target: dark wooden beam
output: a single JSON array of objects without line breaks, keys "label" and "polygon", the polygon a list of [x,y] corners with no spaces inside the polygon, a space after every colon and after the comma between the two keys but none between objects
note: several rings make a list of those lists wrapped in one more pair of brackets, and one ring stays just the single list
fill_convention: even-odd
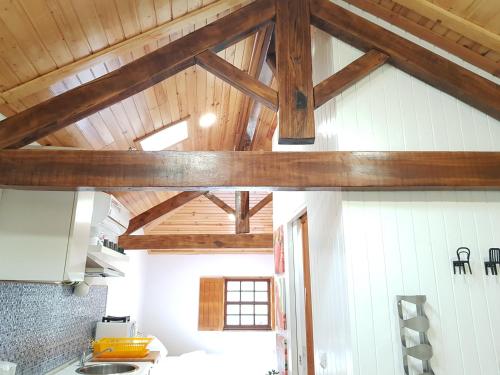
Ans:
[{"label": "dark wooden beam", "polygon": [[217,206],[223,210],[230,215],[236,215],[236,213],[235,209],[234,209],[221,199],[216,196],[215,194],[208,192],[204,194],[207,199],[208,199]]},{"label": "dark wooden beam", "polygon": [[279,98],[279,144],[309,144],[314,143],[315,135],[312,72],[310,19],[309,0],[276,0],[276,64]]},{"label": "dark wooden beam", "polygon": [[388,62],[403,71],[455,97],[500,121],[500,86],[428,50],[334,4],[327,0],[311,0],[311,18],[313,25],[329,33],[335,37],[360,49],[366,51],[373,49],[379,50],[389,56]]},{"label": "dark wooden beam", "polygon": [[[262,105],[249,97],[245,97],[243,101],[235,134],[235,151],[241,151],[248,150],[251,143],[252,142]],[[257,33],[253,47],[252,56],[249,67],[248,74],[257,79],[265,85],[269,87],[272,76],[269,78],[263,69],[267,55],[270,43],[274,30],[274,24],[270,24]]]},{"label": "dark wooden beam", "polygon": [[196,63],[208,71],[236,88],[252,98],[253,99],[258,101],[269,108],[274,111],[278,111],[278,93],[255,78],[237,68],[211,51],[206,51],[196,56]]},{"label": "dark wooden beam", "polygon": [[356,83],[384,64],[387,60],[389,56],[375,50],[371,50],[342,69],[314,87],[314,102],[315,108],[318,108]]},{"label": "dark wooden beam", "polygon": [[196,198],[204,194],[204,192],[193,191],[191,192],[184,192],[180,193],[169,199],[153,207],[138,215],[131,219],[127,230],[124,234],[130,234],[159,218],[167,214],[191,201]]},{"label": "dark wooden beam", "polygon": [[238,249],[251,248],[255,249],[264,248],[272,248],[272,244],[273,238],[272,234],[188,234],[184,235],[124,235],[118,238],[118,245],[126,250],[141,250],[196,249],[221,249],[225,248],[234,249]]},{"label": "dark wooden beam", "polygon": [[237,234],[242,233],[250,233],[250,226],[249,203],[249,191],[236,191],[235,194],[236,210],[235,231]]},{"label": "dark wooden beam", "polygon": [[263,208],[269,204],[271,201],[272,203],[273,195],[274,194],[270,193],[260,201],[254,206],[250,209],[250,217],[252,217],[256,214]]},{"label": "dark wooden beam", "polygon": [[0,148],[19,148],[68,125],[160,82],[195,63],[195,56],[208,49],[218,51],[254,32],[273,19],[275,12],[274,2],[266,0],[257,0],[239,10],[187,35],[87,84],[78,87],[28,109],[3,121],[0,127]]},{"label": "dark wooden beam", "polygon": [[152,250],[148,250],[148,255],[210,255],[233,254],[273,254],[273,248],[264,248],[250,249],[246,248],[236,249],[221,248],[219,249],[174,249]]},{"label": "dark wooden beam", "polygon": [[75,190],[79,189],[113,191],[128,190],[186,190],[201,191],[219,189],[237,190],[260,189],[268,191],[281,190],[334,190],[340,188],[355,190],[388,190],[457,189],[488,190],[500,188],[500,153],[490,152],[265,152],[187,152],[167,151],[159,152],[123,151],[40,150],[2,150],[0,154],[0,188],[19,188],[49,190]]},{"label": "dark wooden beam", "polygon": [[458,43],[453,39],[437,33],[423,25],[417,23],[401,14],[391,10],[376,2],[363,0],[345,0],[345,1],[386,21],[454,55],[500,78],[500,64],[475,51],[468,46]]}]

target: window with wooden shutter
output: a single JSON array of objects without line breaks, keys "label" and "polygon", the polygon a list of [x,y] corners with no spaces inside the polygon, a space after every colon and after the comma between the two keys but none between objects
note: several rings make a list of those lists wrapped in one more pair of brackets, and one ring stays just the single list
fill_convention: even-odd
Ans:
[{"label": "window with wooden shutter", "polygon": [[200,281],[199,312],[199,321],[198,330],[203,331],[246,330],[273,330],[275,325],[274,308],[274,283],[272,277],[246,277],[242,278],[230,277],[202,277]]},{"label": "window with wooden shutter", "polygon": [[201,278],[200,281],[199,316],[199,322],[198,329],[201,331],[222,331],[224,327],[224,289],[225,283],[224,278]]}]

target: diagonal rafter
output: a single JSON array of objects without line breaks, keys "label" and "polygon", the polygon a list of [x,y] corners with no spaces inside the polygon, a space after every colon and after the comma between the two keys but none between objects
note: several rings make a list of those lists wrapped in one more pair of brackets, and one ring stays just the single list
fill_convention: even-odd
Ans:
[{"label": "diagonal rafter", "polygon": [[125,233],[126,234],[130,234],[140,229],[148,224],[177,209],[196,198],[204,194],[204,192],[183,192],[176,195],[136,216],[130,220],[129,225]]},{"label": "diagonal rafter", "polygon": [[440,56],[369,21],[327,0],[311,0],[311,20],[312,24],[335,37],[360,49],[366,51],[373,49],[378,50],[389,56],[387,62],[407,73],[455,97],[493,117],[500,120],[500,86]]},{"label": "diagonal rafter", "polygon": [[368,75],[386,62],[389,57],[385,54],[375,50],[371,50],[348,65],[344,68],[318,84],[314,88],[314,103],[316,109],[328,101],[341,93]]},{"label": "diagonal rafter", "polygon": [[[242,151],[250,149],[255,133],[258,122],[258,118],[262,108],[261,104],[246,96],[243,101],[237,126],[234,144],[235,151]],[[272,74],[265,73],[264,67],[274,30],[274,24],[269,24],[257,33],[253,47],[252,56],[248,72],[253,77],[257,79],[264,84],[269,86],[272,79]]]},{"label": "diagonal rafter", "polygon": [[276,91],[265,85],[247,73],[242,71],[214,53],[210,51],[206,51],[196,56],[196,63],[208,71],[231,85],[245,94],[250,96],[254,100],[258,101],[272,110],[277,112],[278,106],[278,94]]},{"label": "diagonal rafter", "polygon": [[251,208],[249,213],[250,217],[254,216],[256,214],[262,209],[270,203],[273,199],[273,195],[274,194],[270,193],[260,201],[254,206]]},{"label": "diagonal rafter", "polygon": [[275,14],[274,1],[258,0],[202,28],[187,35],[89,83],[66,92],[28,109],[5,120],[0,128],[0,148],[19,148],[117,102],[156,84],[195,63],[195,56],[209,49],[216,51],[221,50],[245,37],[272,20]]},{"label": "diagonal rafter", "polygon": [[210,192],[206,192],[205,194],[204,192],[205,197],[208,199],[217,206],[230,215],[235,215],[236,213],[235,209],[234,209],[221,199],[219,198],[214,194]]}]

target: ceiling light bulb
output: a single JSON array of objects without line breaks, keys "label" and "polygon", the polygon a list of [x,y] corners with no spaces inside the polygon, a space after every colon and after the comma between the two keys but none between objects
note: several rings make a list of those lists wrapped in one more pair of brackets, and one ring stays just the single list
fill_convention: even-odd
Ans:
[{"label": "ceiling light bulb", "polygon": [[211,112],[204,114],[200,117],[199,122],[200,127],[207,128],[215,124],[217,118],[215,114]]}]

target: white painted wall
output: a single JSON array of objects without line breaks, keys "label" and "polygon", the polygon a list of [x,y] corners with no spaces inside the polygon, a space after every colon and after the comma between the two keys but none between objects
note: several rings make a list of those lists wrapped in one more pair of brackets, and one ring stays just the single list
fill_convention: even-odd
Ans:
[{"label": "white painted wall", "polygon": [[108,286],[108,295],[106,309],[106,314],[113,316],[126,316],[130,315],[132,320],[139,322],[139,330],[143,329],[140,325],[141,319],[143,295],[146,286],[144,278],[145,272],[145,261],[148,256],[147,251],[126,251],[130,259],[128,265],[124,267],[126,276],[122,278],[107,278],[106,283]]},{"label": "white painted wall", "polygon": [[[365,374],[374,375],[403,374],[395,304],[395,294],[425,294],[429,297],[426,309],[431,320],[430,340],[436,352],[432,364],[436,374],[491,375],[500,373],[500,338],[493,328],[499,326],[500,281],[484,275],[482,263],[489,247],[500,246],[500,194],[479,192],[349,193],[331,192],[302,192],[298,193],[274,193],[274,227],[290,220],[302,208],[307,207],[310,225],[310,246],[312,266],[313,304],[317,374]],[[448,150],[500,151],[500,122],[390,66],[384,66],[316,112],[317,141],[314,146],[274,146],[275,150]],[[362,54],[358,51],[318,31],[314,36],[313,66],[315,83],[340,69]],[[457,246],[471,247],[474,276],[453,276],[450,261]],[[324,370],[319,365],[322,354],[327,353],[327,365]]]},{"label": "white painted wall", "polygon": [[272,276],[274,272],[274,259],[272,255],[167,255],[150,255],[145,258],[143,280],[144,284],[142,298],[140,329],[147,334],[154,334],[164,343],[172,356],[197,350],[204,350],[209,353],[228,354],[246,359],[242,363],[255,365],[257,375],[275,367],[275,332],[198,332],[199,278],[207,276]]}]

